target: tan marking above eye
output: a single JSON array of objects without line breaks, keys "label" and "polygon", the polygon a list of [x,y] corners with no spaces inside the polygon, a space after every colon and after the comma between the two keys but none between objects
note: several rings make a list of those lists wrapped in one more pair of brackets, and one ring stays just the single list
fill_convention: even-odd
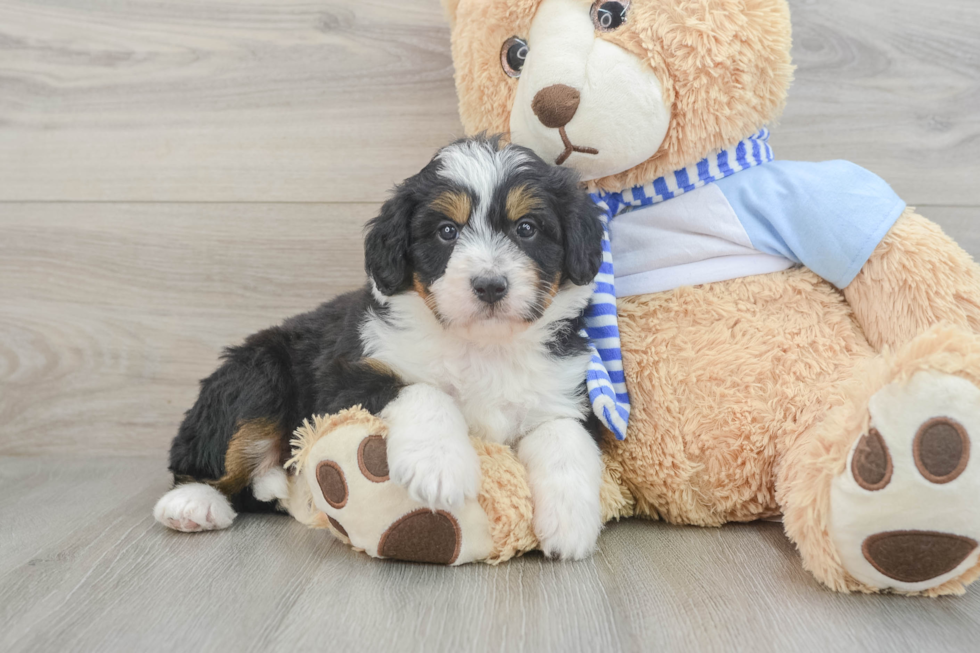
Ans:
[{"label": "tan marking above eye", "polygon": [[970,455],[970,439],[965,427],[950,418],[938,417],[927,421],[919,430],[913,443],[914,462],[922,476],[934,484],[946,484],[956,479],[965,471]]},{"label": "tan marking above eye", "polygon": [[460,192],[446,191],[438,196],[431,204],[431,207],[443,214],[457,224],[462,226],[468,222],[472,211],[472,202],[470,198],[466,193]]},{"label": "tan marking above eye", "polygon": [[893,471],[893,463],[886,444],[878,429],[871,428],[869,433],[862,436],[854,452],[851,465],[853,477],[859,486],[868,491],[879,491],[888,485],[891,479]]},{"label": "tan marking above eye", "polygon": [[509,190],[506,202],[506,211],[507,217],[511,222],[516,222],[523,218],[533,211],[541,208],[542,204],[540,200],[532,194],[527,185],[520,185]]}]

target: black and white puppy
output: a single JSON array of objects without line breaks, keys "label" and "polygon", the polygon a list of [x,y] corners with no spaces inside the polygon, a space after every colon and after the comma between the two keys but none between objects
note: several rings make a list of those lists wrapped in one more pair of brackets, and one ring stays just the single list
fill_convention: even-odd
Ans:
[{"label": "black and white puppy", "polygon": [[248,338],[242,346],[227,349],[221,368],[202,383],[199,399],[187,415],[171,448],[170,466],[177,486],[157,503],[154,514],[162,524],[186,532],[229,527],[238,510],[269,510],[287,499],[293,479],[282,470],[292,432],[307,418],[359,405],[387,420],[390,476],[416,500],[434,509],[453,509],[479,493],[480,462],[468,438],[472,435],[513,446],[528,471],[535,511],[534,529],[547,554],[579,559],[593,552],[601,526],[599,496],[602,471],[596,424],[587,403],[584,384],[590,357],[579,328],[602,259],[600,214],[569,169],[551,167],[525,148],[479,138],[460,141],[442,149],[425,169],[401,185],[370,224],[364,247],[369,285]]}]

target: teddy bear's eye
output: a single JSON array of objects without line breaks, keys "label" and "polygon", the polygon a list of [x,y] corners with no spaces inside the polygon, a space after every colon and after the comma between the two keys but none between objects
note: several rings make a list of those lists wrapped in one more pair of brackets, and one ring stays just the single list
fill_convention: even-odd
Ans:
[{"label": "teddy bear's eye", "polygon": [[506,74],[511,77],[516,78],[520,77],[529,50],[526,42],[520,38],[515,36],[506,40],[503,45],[501,51],[501,64]]},{"label": "teddy bear's eye", "polygon": [[597,30],[605,32],[616,30],[626,22],[630,3],[629,1],[623,2],[602,2],[601,0],[594,3],[591,10],[592,19]]}]

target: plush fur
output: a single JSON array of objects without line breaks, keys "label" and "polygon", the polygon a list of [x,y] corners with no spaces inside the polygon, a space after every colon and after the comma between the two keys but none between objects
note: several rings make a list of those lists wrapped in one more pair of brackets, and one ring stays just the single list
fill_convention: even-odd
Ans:
[{"label": "plush fur", "polygon": [[[833,488],[846,480],[859,439],[875,427],[886,446],[899,446],[910,436],[874,419],[871,406],[890,393],[906,392],[908,406],[927,415],[933,399],[920,380],[960,378],[980,387],[980,267],[935,225],[909,209],[886,236],[856,279],[842,291],[801,269],[618,300],[626,376],[633,408],[626,441],[604,440],[607,474],[622,489],[606,517],[637,515],[705,526],[783,515],[787,533],[800,550],[804,566],[837,591],[893,591],[934,595],[959,592],[980,573],[969,557],[934,583],[859,581],[862,552],[838,549],[848,538],[835,535],[836,516],[850,509],[835,503]],[[540,154],[552,156],[556,125],[573,109],[593,111],[585,95],[602,86],[593,80],[614,71],[587,67],[598,61],[640,61],[660,82],[657,99],[670,114],[669,128],[658,148],[640,163],[623,154],[618,170],[588,183],[590,187],[617,191],[648,182],[732,145],[779,117],[791,79],[789,7],[785,0],[636,0],[626,4],[626,21],[616,29],[584,30],[593,3],[583,0],[457,0],[445,2],[451,23],[460,113],[467,130],[528,128],[529,122],[514,112],[543,114],[537,134],[513,133],[514,142],[533,141]],[[589,145],[601,151],[603,138],[614,147],[628,125],[661,120],[659,103],[639,117],[636,88],[652,88],[641,83],[606,93],[603,120],[591,120]],[[962,504],[980,472],[973,461],[963,475],[969,479],[939,489],[910,469],[896,469],[895,488],[920,487],[907,529],[920,528],[913,515],[942,514],[946,506]],[[864,507],[899,529],[903,519],[886,490],[863,497]],[[521,38],[528,48],[521,78],[501,65],[501,47],[511,36]],[[970,508],[958,511],[959,522],[944,522],[943,531],[980,541],[980,519]],[[563,64],[580,97],[563,90],[541,94],[538,86]],[[595,155],[574,153],[562,165],[575,168]],[[563,50],[564,61],[535,53],[548,48]],[[558,24],[577,32],[563,37]],[[568,135],[575,141],[574,122],[568,122]],[[620,48],[615,57],[594,54]],[[928,375],[910,384],[917,371]]]},{"label": "plush fur", "polygon": [[872,345],[878,352],[886,348],[897,349],[937,323],[956,325],[980,334],[980,306],[977,295],[980,284],[977,267],[969,256],[935,224],[909,209],[882,242],[876,253],[855,279],[844,291],[844,295]]}]

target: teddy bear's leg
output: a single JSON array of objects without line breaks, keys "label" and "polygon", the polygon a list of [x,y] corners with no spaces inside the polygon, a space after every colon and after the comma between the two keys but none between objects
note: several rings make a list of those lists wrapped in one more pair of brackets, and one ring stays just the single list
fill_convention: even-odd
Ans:
[{"label": "teddy bear's leg", "polygon": [[790,444],[782,457],[777,478],[777,498],[783,510],[785,530],[800,550],[805,567],[830,587],[839,591],[891,591],[932,595],[959,593],[980,574],[980,380],[980,338],[964,328],[938,325],[915,339],[896,353],[870,360],[842,390],[844,402],[830,411],[824,420]]},{"label": "teddy bear's leg", "polygon": [[452,565],[478,561],[498,563],[538,547],[532,528],[532,502],[526,471],[509,448],[477,440],[472,441],[481,462],[482,486],[477,500],[467,499],[461,509],[434,511],[411,499],[407,490],[389,479],[386,439],[388,431],[385,422],[356,407],[332,417],[318,418],[300,429],[294,442],[294,458],[289,462],[296,472],[287,507],[296,518],[310,526],[327,529],[344,542],[374,557]]},{"label": "teddy bear's leg", "polygon": [[908,209],[882,241],[856,278],[843,292],[870,342],[879,352],[886,347],[896,349],[938,323],[958,325],[980,335],[980,266],[935,224]]}]

